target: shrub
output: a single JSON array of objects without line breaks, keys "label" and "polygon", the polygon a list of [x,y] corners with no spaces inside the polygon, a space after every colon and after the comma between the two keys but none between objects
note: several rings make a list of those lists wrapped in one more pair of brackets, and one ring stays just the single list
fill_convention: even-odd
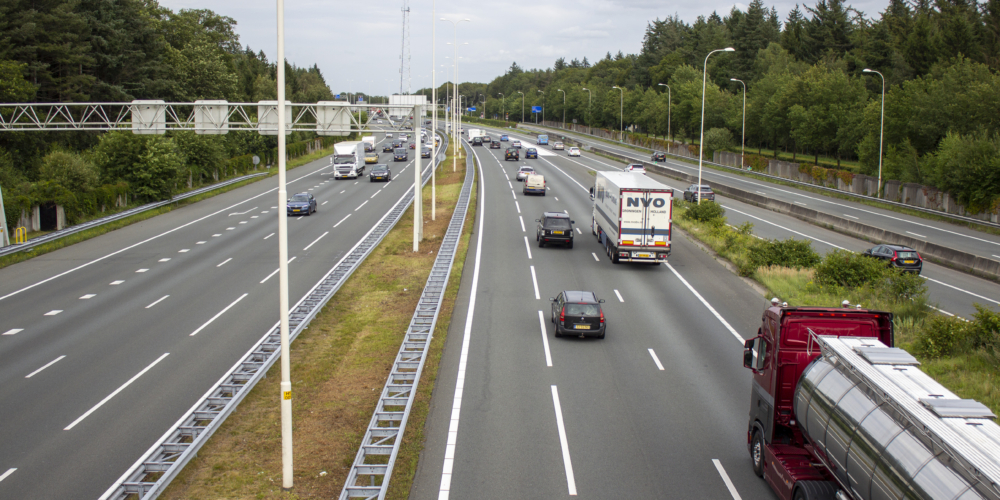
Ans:
[{"label": "shrub", "polygon": [[753,171],[758,172],[766,171],[769,165],[769,160],[763,156],[757,155],[744,155],[744,167],[749,166]]},{"label": "shrub", "polygon": [[848,288],[859,288],[882,277],[887,267],[881,261],[852,252],[844,250],[835,250],[825,256],[817,266],[815,276],[816,282],[822,285],[837,286]]},{"label": "shrub", "polygon": [[930,318],[924,322],[924,326],[917,333],[913,347],[914,353],[931,358],[937,358],[955,353],[958,347],[965,343],[969,326],[965,321],[957,318],[937,315]]},{"label": "shrub", "polygon": [[720,204],[709,201],[703,201],[699,204],[691,204],[684,213],[683,216],[686,219],[705,223],[724,224],[725,220],[724,217],[725,211]]},{"label": "shrub", "polygon": [[975,304],[977,311],[973,316],[974,320],[970,322],[968,332],[970,341],[973,348],[983,348],[995,356],[1000,356],[1000,313],[999,313],[979,304]]},{"label": "shrub", "polygon": [[754,269],[766,266],[778,266],[794,268],[812,268],[822,260],[811,246],[810,242],[806,240],[797,240],[789,238],[784,240],[759,240],[749,248],[749,260]]}]

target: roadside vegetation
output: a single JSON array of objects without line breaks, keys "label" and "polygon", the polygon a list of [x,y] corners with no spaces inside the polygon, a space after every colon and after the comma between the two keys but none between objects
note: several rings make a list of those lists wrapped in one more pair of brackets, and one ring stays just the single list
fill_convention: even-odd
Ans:
[{"label": "roadside vegetation", "polygon": [[[448,225],[465,176],[465,161],[452,173],[449,156],[437,172],[437,221],[429,221],[429,211],[425,209],[425,238],[418,253],[412,252],[412,208],[400,221],[337,293],[292,345],[293,418],[295,437],[295,487],[290,493],[281,491],[280,412],[278,402],[280,376],[277,362],[161,497],[175,499],[283,498],[336,498],[341,490],[427,278]],[[407,498],[424,441],[423,430],[475,218],[476,198],[474,194],[434,335],[392,477],[388,498]],[[430,202],[430,185],[423,189],[424,206]]]},{"label": "roadside vegetation", "polygon": [[837,250],[821,258],[806,240],[767,240],[754,236],[752,223],[734,227],[727,224],[722,207],[715,202],[703,202],[699,205],[675,200],[674,223],[732,263],[740,275],[757,281],[772,295],[794,306],[840,307],[843,300],[867,308],[893,312],[896,346],[905,349],[920,360],[922,369],[960,397],[976,399],[1000,415],[1000,312],[978,304],[976,314],[969,320],[937,314],[928,298],[924,278],[886,266],[880,261],[851,252]]}]

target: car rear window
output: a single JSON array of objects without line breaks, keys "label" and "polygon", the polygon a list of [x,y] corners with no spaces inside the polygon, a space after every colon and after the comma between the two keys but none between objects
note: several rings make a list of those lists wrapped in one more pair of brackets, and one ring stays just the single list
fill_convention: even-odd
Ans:
[{"label": "car rear window", "polygon": [[549,228],[562,229],[570,229],[571,227],[569,219],[563,218],[547,218],[545,223],[545,227]]},{"label": "car rear window", "polygon": [[309,200],[308,195],[298,194],[297,195],[293,195],[291,201],[299,201],[304,202]]},{"label": "car rear window", "polygon": [[569,303],[565,305],[565,314],[570,315],[575,315],[594,316],[599,315],[599,309],[598,305],[594,304]]},{"label": "car rear window", "polygon": [[897,251],[896,254],[898,259],[914,259],[918,258],[917,253],[913,251]]}]

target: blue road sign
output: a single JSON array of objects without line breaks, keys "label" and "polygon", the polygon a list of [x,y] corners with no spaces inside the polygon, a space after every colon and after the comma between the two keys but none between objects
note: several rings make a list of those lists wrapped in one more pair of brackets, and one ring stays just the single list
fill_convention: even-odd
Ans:
[{"label": "blue road sign", "polygon": [[364,102],[364,98],[363,97],[359,97],[358,100],[358,102]]},{"label": "blue road sign", "polygon": [[335,99],[340,99],[341,97],[341,95],[340,94],[336,94],[335,97]]},{"label": "blue road sign", "polygon": [[532,106],[531,108],[531,112],[534,113],[541,113],[542,111],[542,107],[540,106]]},{"label": "blue road sign", "polygon": [[467,111],[474,112],[476,111],[476,107],[471,107],[467,109],[469,110]]}]

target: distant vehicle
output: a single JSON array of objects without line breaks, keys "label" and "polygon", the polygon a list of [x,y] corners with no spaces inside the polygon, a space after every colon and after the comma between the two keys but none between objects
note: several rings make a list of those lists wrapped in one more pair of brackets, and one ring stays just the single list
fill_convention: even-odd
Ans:
[{"label": "distant vehicle", "polygon": [[914,272],[919,275],[922,270],[922,258],[917,251],[907,246],[886,244],[888,245],[878,245],[870,249],[864,251],[863,255],[880,259],[885,261],[890,266],[902,269],[905,271]]},{"label": "distant vehicle", "polygon": [[405,141],[401,140],[395,140],[391,142],[394,149],[404,147]]},{"label": "distant vehicle", "polygon": [[481,137],[472,137],[471,144],[473,146],[482,146],[483,143]]},{"label": "distant vehicle", "polygon": [[469,137],[470,141],[474,140],[476,137],[480,138],[480,143],[482,142],[481,140],[481,136],[485,135],[485,132],[481,129],[476,129],[474,128],[469,130]]},{"label": "distant vehicle", "polygon": [[543,247],[549,244],[560,244],[572,249],[574,240],[573,224],[576,223],[565,212],[544,212],[541,218],[536,219],[536,239],[539,247]]},{"label": "distant vehicle", "polygon": [[491,136],[487,135],[483,135],[482,137],[482,141],[485,143],[489,143],[493,142]]},{"label": "distant vehicle", "polygon": [[536,143],[538,145],[548,145],[549,141],[547,135],[541,134],[537,136]]},{"label": "distant vehicle", "polygon": [[521,166],[516,174],[516,180],[521,181],[525,180],[528,175],[536,173],[532,167],[525,165]]},{"label": "distant vehicle", "polygon": [[388,142],[387,142],[383,145],[382,152],[386,152],[391,153],[394,151],[394,147],[392,143]]},{"label": "distant vehicle", "polygon": [[409,138],[408,134],[404,133],[400,133],[399,136],[399,140],[404,141],[404,142],[409,140]]},{"label": "distant vehicle", "polygon": [[490,143],[490,149],[500,149],[501,147],[501,145],[499,141],[494,141]]},{"label": "distant vehicle", "polygon": [[287,215],[309,215],[312,213],[317,211],[317,203],[313,195],[309,193],[296,193],[287,202]]},{"label": "distant vehicle", "polygon": [[515,161],[520,159],[519,151],[515,148],[507,148],[505,152],[505,161],[514,159]]},{"label": "distant vehicle", "polygon": [[371,173],[369,174],[370,182],[381,181],[385,181],[387,182],[391,180],[391,172],[387,165],[383,164],[379,164],[372,167]]},{"label": "distant vehicle", "polygon": [[614,264],[625,262],[659,264],[666,261],[671,250],[672,200],[673,190],[647,176],[620,172],[598,171],[591,193],[593,201],[592,230]]},{"label": "distant vehicle", "polygon": [[430,147],[422,147],[421,150],[421,157],[424,158],[430,158],[432,154],[432,151]]},{"label": "distant vehicle", "polygon": [[581,156],[580,148],[576,147],[571,147],[567,152],[568,157],[569,156],[573,156],[577,157]]},{"label": "distant vehicle", "polygon": [[386,133],[385,137],[389,139],[392,139],[394,137],[392,133]]},{"label": "distant vehicle", "polygon": [[529,174],[525,179],[524,185],[521,193],[525,195],[530,194],[540,194],[545,197],[546,193],[546,189],[544,176],[537,174]]},{"label": "distant vehicle", "polygon": [[518,140],[514,140],[510,143],[512,147],[520,149],[522,146],[521,147],[521,142]]},{"label": "distant vehicle", "polygon": [[364,171],[364,158],[362,153],[364,146],[361,141],[348,141],[335,144],[334,147],[335,154],[333,159],[335,179],[350,178],[356,178]]},{"label": "distant vehicle", "polygon": [[525,159],[536,159],[538,158],[538,154],[536,149],[534,148],[527,148],[526,152],[525,153]]},{"label": "distant vehicle", "polygon": [[561,142],[554,142],[553,145],[552,149],[555,150],[564,150],[564,144]]},{"label": "distant vehicle", "polygon": [[394,161],[408,161],[408,152],[406,148],[401,147],[394,149]]},{"label": "distant vehicle", "polygon": [[644,166],[640,164],[634,163],[626,166],[622,171],[637,173],[646,174]]},{"label": "distant vehicle", "polygon": [[379,156],[377,152],[369,152],[371,153],[366,153],[365,158],[365,163],[368,164],[377,164],[379,160]]},{"label": "distant vehicle", "polygon": [[[684,201],[694,202],[698,202],[698,185],[692,184],[684,191],[683,195]],[[715,201],[715,194],[709,185],[700,185],[700,198],[705,201]]]},{"label": "distant vehicle", "polygon": [[658,152],[654,151],[651,156],[651,162],[665,161],[666,159],[666,153],[662,152]]},{"label": "distant vehicle", "polygon": [[365,153],[375,151],[375,147],[376,141],[374,135],[363,136],[362,141],[366,147],[364,149]]},{"label": "distant vehicle", "polygon": [[384,122],[380,119],[378,119],[377,122],[377,124],[381,124]]},{"label": "distant vehicle", "polygon": [[500,136],[500,141],[505,142],[509,141],[508,135],[504,134]]},{"label": "distant vehicle", "polygon": [[590,291],[563,291],[556,297],[549,299],[552,303],[551,310],[551,320],[555,328],[555,337],[570,335],[582,337],[587,336],[595,336],[599,339],[605,338],[606,332],[606,321],[600,304],[604,303],[604,299],[598,299],[595,293]]},{"label": "distant vehicle", "polygon": [[409,149],[416,149],[416,144],[415,142],[411,142],[410,144],[409,142]]}]

